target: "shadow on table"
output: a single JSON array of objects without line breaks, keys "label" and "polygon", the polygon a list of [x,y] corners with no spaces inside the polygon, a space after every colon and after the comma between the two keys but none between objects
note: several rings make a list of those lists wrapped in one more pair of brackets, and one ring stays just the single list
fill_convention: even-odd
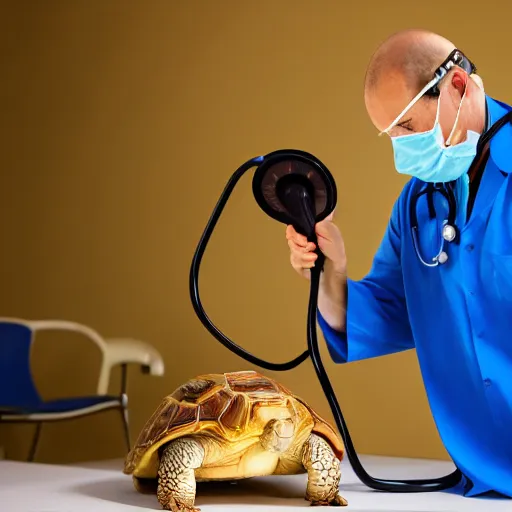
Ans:
[{"label": "shadow on table", "polygon": [[[197,484],[196,497],[196,506],[200,507],[208,505],[236,504],[245,505],[310,507],[309,502],[304,499],[306,488],[305,484],[274,476],[275,477],[246,479],[238,482],[201,482]],[[86,496],[135,507],[142,507],[155,510],[162,510],[155,494],[141,494],[134,489],[131,479],[113,478],[75,486],[74,491]],[[343,496],[343,489],[353,491],[359,491],[361,486],[357,484],[342,487],[341,493]]]}]

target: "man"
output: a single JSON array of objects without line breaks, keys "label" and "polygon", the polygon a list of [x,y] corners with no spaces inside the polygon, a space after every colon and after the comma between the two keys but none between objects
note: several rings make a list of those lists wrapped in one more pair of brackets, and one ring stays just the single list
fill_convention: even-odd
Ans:
[{"label": "man", "polygon": [[[444,446],[464,476],[460,488],[467,497],[493,491],[512,498],[512,180],[512,125],[507,118],[488,145],[489,153],[477,152],[477,143],[493,124],[505,116],[512,108],[487,96],[471,62],[442,36],[419,30],[408,30],[393,35],[380,46],[370,61],[365,79],[365,102],[368,114],[378,131],[387,133],[391,139],[397,171],[412,176],[395,203],[387,229],[370,271],[363,280],[355,281],[347,277],[347,259],[343,239],[331,216],[316,226],[319,249],[326,255],[319,291],[318,319],[332,358],[336,363],[345,363],[415,348],[432,412]],[[316,259],[315,247],[289,226],[286,231],[293,268],[306,278]],[[455,210],[449,226],[443,231],[450,196]],[[417,195],[435,183],[442,184],[444,192]],[[431,82],[443,62],[442,80]]]}]

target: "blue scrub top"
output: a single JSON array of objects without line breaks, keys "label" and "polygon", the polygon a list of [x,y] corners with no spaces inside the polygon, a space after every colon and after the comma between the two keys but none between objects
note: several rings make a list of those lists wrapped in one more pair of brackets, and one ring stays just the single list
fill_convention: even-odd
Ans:
[{"label": "blue scrub top", "polygon": [[[491,140],[489,156],[469,221],[464,220],[465,199],[459,199],[458,225],[461,230],[460,243],[444,245],[449,258],[444,265],[428,268],[419,261],[412,242],[409,211],[411,198],[426,185],[414,177],[407,183],[393,208],[387,229],[369,272],[361,281],[348,280],[347,334],[332,330],[318,311],[318,321],[332,358],[337,364],[381,356],[415,348],[433,417],[446,450],[465,477],[455,491],[471,496],[494,490],[512,498],[512,180],[508,177],[512,170],[512,126],[508,122]],[[426,195],[422,194],[417,205],[420,245],[425,262],[437,254],[441,240],[441,225],[447,214],[447,202],[440,197],[435,200],[437,220],[429,220]],[[511,107],[487,96],[487,106],[491,125],[509,111]],[[457,197],[466,198],[465,194],[457,192]],[[457,190],[464,188],[461,180]]]}]

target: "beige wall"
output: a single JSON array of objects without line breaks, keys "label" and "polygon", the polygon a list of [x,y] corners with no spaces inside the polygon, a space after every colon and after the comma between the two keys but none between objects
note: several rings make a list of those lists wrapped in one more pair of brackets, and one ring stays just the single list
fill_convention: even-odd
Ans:
[{"label": "beige wall", "polygon": [[[106,336],[131,336],[150,341],[164,356],[167,370],[164,378],[153,378],[131,371],[130,388],[133,437],[165,394],[193,375],[250,368],[210,337],[193,312],[188,293],[188,269],[200,235],[229,176],[244,160],[279,148],[294,147],[315,153],[332,170],[339,188],[337,221],[345,236],[352,277],[359,278],[368,270],[394,201],[406,179],[394,173],[390,141],[378,137],[366,115],[362,95],[365,66],[375,46],[391,32],[411,26],[435,30],[452,39],[476,61],[491,95],[510,102],[511,73],[499,65],[508,59],[510,2],[491,2],[494,10],[472,9],[469,3],[290,1],[107,2],[73,1],[13,2],[1,11],[2,76],[2,198],[0,212],[2,242],[0,314],[33,318],[61,318],[90,324]],[[206,312],[228,335],[262,357],[278,361],[289,359],[304,349],[308,285],[291,270],[283,227],[261,213],[251,195],[250,174],[238,185],[213,237],[202,266],[201,287]],[[343,366],[332,365],[323,346],[323,355],[359,452],[424,457],[446,457],[431,418],[414,352]],[[81,337],[60,335],[39,337],[34,352],[35,377],[44,397],[93,392],[99,361],[98,353]],[[38,461],[57,462],[124,456],[119,417],[109,414],[44,427]],[[330,413],[310,363],[277,377],[330,418]],[[10,458],[23,459],[27,454],[32,426],[0,428],[0,441]],[[117,371],[111,390],[117,390]]]}]

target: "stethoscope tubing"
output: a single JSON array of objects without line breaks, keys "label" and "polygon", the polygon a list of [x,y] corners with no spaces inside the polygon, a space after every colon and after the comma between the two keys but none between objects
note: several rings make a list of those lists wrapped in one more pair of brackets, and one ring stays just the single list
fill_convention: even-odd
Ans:
[{"label": "stethoscope tubing", "polygon": [[[458,242],[460,232],[455,223],[456,217],[456,201],[454,191],[453,193],[454,182],[448,183],[426,183],[426,188],[413,196],[410,201],[409,218],[412,241],[417,256],[421,263],[428,267],[435,267],[446,262],[448,256],[444,250],[445,242]],[[426,194],[427,196],[429,212],[431,219],[435,217],[435,206],[433,202],[433,197],[435,192],[439,192],[444,196],[448,203],[448,215],[443,227],[441,246],[437,255],[432,258],[432,263],[428,263],[421,255],[419,240],[419,228],[416,210],[418,200],[421,195]],[[487,145],[497,132],[508,122],[512,123],[512,111],[510,111],[493,124],[480,138],[477,144],[476,154],[470,167],[470,171],[480,161],[483,153],[488,148]],[[475,168],[475,172],[479,171],[485,163],[485,160]],[[446,233],[447,226],[449,228],[448,235]]]},{"label": "stethoscope tubing", "polygon": [[205,312],[200,300],[198,282],[200,264],[210,237],[223,209],[237,182],[245,172],[262,161],[264,157],[258,157],[247,161],[237,169],[228,182],[209,220],[196,249],[191,266],[189,278],[190,295],[195,312],[207,330],[226,348],[245,360],[262,368],[275,371],[285,371],[297,367],[309,357],[311,361],[330,407],[336,424],[344,443],[348,459],[356,475],[363,484],[375,490],[400,493],[435,492],[444,490],[455,486],[462,478],[461,472],[457,468],[453,473],[436,479],[388,480],[375,478],[368,474],[360,462],[333,388],[321,360],[317,337],[317,308],[320,277],[323,268],[324,256],[320,251],[315,267],[311,270],[310,290],[307,319],[307,350],[292,360],[284,363],[272,363],[256,357],[225,336],[213,323]]},{"label": "stethoscope tubing", "polygon": [[[410,221],[410,229],[413,246],[417,257],[424,266],[429,267],[435,267],[446,262],[448,257],[445,251],[445,242],[458,241],[458,229],[455,223],[456,209],[455,195],[452,188],[452,184],[437,184],[428,183],[426,189],[417,193],[411,198],[410,203],[409,215]],[[416,210],[419,198],[424,194],[427,196],[429,215],[431,219],[436,218],[434,199],[434,193],[439,192],[446,200],[448,204],[448,215],[443,224],[441,236],[441,244],[437,254],[432,258],[432,262],[428,262],[422,257],[419,239],[419,225]]]}]

